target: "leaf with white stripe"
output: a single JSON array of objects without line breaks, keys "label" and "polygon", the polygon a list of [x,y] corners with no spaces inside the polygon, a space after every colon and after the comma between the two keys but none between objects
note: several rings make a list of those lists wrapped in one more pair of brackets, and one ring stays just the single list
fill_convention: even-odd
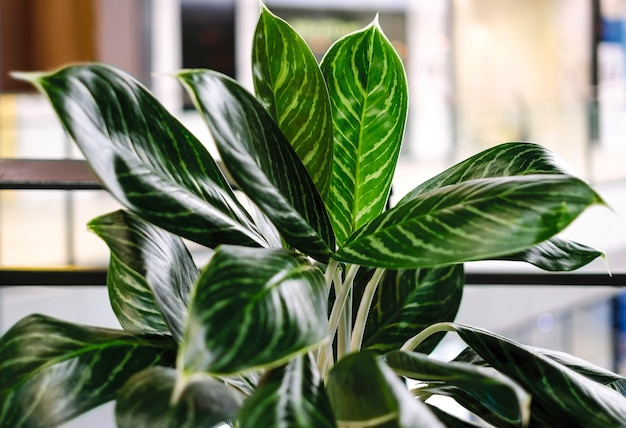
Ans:
[{"label": "leaf with white stripe", "polygon": [[99,181],[126,207],[149,221],[176,234],[210,247],[223,243],[261,246],[265,243],[246,211],[238,202],[229,185],[205,147],[138,82],[130,76],[114,68],[98,64],[71,66],[49,74],[23,75],[47,96],[66,130],[82,151]]},{"label": "leaf with white stripe", "polygon": [[77,325],[40,315],[30,315],[14,325],[0,340],[0,427],[54,427],[106,402],[113,400],[120,387],[136,372],[155,365],[173,365],[177,348],[169,336],[155,335],[136,336],[125,332]]},{"label": "leaf with white stripe", "polygon": [[[464,272],[462,263],[457,265],[411,270],[387,270],[383,275],[374,297],[365,328],[362,349],[367,349],[382,353],[401,348],[404,343],[420,331],[436,322],[453,321],[459,309],[464,285]],[[363,292],[365,281],[355,279],[354,290],[354,298],[357,305]],[[419,350],[426,353],[431,352],[443,336],[422,344]]]},{"label": "leaf with white stripe", "polygon": [[198,276],[198,270],[187,248],[179,237],[144,221],[136,215],[126,211],[118,211],[90,220],[89,228],[107,243],[111,251],[111,257],[107,279],[110,302],[120,323],[125,330],[136,332],[171,332],[178,343],[181,339],[186,316],[190,290]]},{"label": "leaf with white stripe", "polygon": [[369,266],[402,269],[433,266],[499,257],[524,250],[548,239],[561,231],[589,206],[602,203],[601,198],[584,182],[574,177],[562,175],[530,175],[513,177],[476,179],[442,187],[416,196],[384,213],[356,232],[334,256],[337,260]]},{"label": "leaf with white stripe", "polygon": [[400,59],[376,21],[364,29],[346,36],[335,43],[323,58],[321,68],[327,83],[331,101],[334,132],[333,164],[330,190],[326,198],[337,240],[340,246],[356,230],[370,221],[383,211],[386,205],[395,168],[403,137],[408,107],[408,92],[405,72]]},{"label": "leaf with white stripe", "polygon": [[314,361],[309,353],[291,359],[286,365],[272,369],[265,375],[254,393],[246,399],[240,413],[238,421],[241,427],[306,428],[313,427],[320,428],[336,426],[330,404],[324,390],[322,381]]},{"label": "leaf with white stripe", "polygon": [[253,79],[257,97],[275,120],[307,169],[322,196],[327,194],[330,183],[333,149],[333,132],[329,97],[324,78],[311,50],[300,36],[288,23],[271,13],[266,7],[262,6],[261,14],[256,28],[253,47]]},{"label": "leaf with white stripe", "polygon": [[202,271],[193,295],[179,361],[185,373],[206,372],[217,374],[232,374],[263,367],[278,366],[297,354],[301,354],[327,340],[328,332],[326,289],[323,273],[304,257],[288,250],[280,249],[264,249],[233,246],[221,246],[216,251],[207,267]]},{"label": "leaf with white stripe", "polygon": [[191,70],[178,73],[179,79],[183,82],[209,125],[222,159],[237,184],[274,224],[287,243],[320,261],[327,261],[335,246],[334,235],[323,201],[313,181],[296,153],[265,108],[249,93],[233,80],[217,72],[204,70]]},{"label": "leaf with white stripe", "polygon": [[[179,373],[174,369],[156,366],[146,369],[131,377],[117,395],[115,411],[116,421],[118,428],[151,428],[156,427],[177,428],[213,427],[235,418],[242,402],[242,397],[222,383],[206,375],[196,375],[192,379],[182,380],[178,378]],[[178,383],[184,384],[181,388]]]}]

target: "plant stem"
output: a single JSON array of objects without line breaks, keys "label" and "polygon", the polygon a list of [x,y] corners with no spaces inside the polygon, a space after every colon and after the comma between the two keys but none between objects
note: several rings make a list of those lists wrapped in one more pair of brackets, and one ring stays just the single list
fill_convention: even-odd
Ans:
[{"label": "plant stem", "polygon": [[432,325],[426,328],[416,335],[410,339],[406,341],[400,349],[402,351],[412,351],[418,346],[425,340],[432,335],[439,332],[450,331],[455,331],[454,327],[451,323],[445,322],[441,322]]},{"label": "plant stem", "polygon": [[351,333],[352,327],[352,298],[353,288],[349,287],[348,293],[339,321],[337,333],[337,361],[350,350]]},{"label": "plant stem", "polygon": [[350,347],[351,351],[358,351],[361,347],[366,323],[375,292],[385,271],[383,268],[377,268],[369,282],[367,284],[358,309],[357,316],[352,334],[352,337]]}]

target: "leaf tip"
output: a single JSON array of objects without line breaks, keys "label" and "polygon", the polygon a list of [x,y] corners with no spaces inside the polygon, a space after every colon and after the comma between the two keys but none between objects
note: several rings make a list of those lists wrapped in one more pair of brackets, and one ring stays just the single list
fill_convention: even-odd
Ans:
[{"label": "leaf tip", "polygon": [[17,71],[13,71],[9,73],[14,79],[29,82],[35,84],[44,76],[46,75],[46,73],[40,72],[29,72]]}]

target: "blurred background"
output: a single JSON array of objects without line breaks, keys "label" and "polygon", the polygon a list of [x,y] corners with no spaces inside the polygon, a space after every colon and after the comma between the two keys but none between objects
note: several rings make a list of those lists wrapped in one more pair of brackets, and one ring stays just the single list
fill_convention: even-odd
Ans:
[{"label": "blurred background", "polygon": [[[612,0],[266,0],[267,7],[296,27],[319,59],[337,38],[363,27],[379,15],[380,24],[405,63],[410,87],[409,122],[391,197],[398,198],[424,180],[456,162],[489,147],[508,141],[534,141],[551,149],[577,174],[592,183],[612,208],[591,208],[565,232],[567,236],[607,252],[607,264],[597,260],[583,272],[626,273],[626,12],[626,1]],[[29,86],[8,76],[10,71],[50,70],[74,62],[97,61],[116,65],[138,78],[215,153],[209,133],[170,73],[181,68],[204,67],[227,73],[251,89],[250,62],[252,37],[259,9],[258,0],[0,0],[0,158],[61,159],[82,157],[72,142],[67,139],[46,101]],[[596,284],[592,286],[558,287],[548,284],[507,287],[496,285],[467,287],[458,320],[500,332],[524,343],[564,350],[626,375],[626,302],[619,288]],[[84,225],[92,218],[120,207],[103,191],[0,190],[0,267],[107,266],[108,250]],[[87,324],[117,326],[103,287],[75,288],[0,286],[0,333],[28,313],[39,312]],[[527,274],[534,268],[513,263],[468,263],[467,271]],[[461,346],[452,340],[441,347],[441,356],[453,354]]]}]

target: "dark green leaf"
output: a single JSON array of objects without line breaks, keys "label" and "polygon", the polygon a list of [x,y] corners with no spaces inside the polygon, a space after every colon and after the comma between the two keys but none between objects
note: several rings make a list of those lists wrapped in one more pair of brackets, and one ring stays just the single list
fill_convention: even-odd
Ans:
[{"label": "dark green leaf", "polygon": [[[383,352],[399,349],[405,342],[427,326],[437,322],[454,320],[460,304],[464,282],[463,264],[449,266],[414,270],[386,271],[376,291],[365,329],[363,348]],[[359,302],[364,286],[364,281],[355,281],[354,288],[355,301]],[[442,337],[424,344],[418,349],[422,352],[429,353],[437,344]]]},{"label": "dark green leaf", "polygon": [[116,393],[130,376],[143,369],[155,365],[172,365],[175,358],[175,345],[171,338],[163,336],[135,336],[125,332],[77,325],[39,315],[32,315],[23,319],[11,328],[0,340],[0,426],[13,428],[24,427],[54,427],[114,398]]},{"label": "dark green leaf", "polygon": [[530,396],[518,385],[508,378],[490,369],[465,363],[439,361],[421,353],[392,351],[384,356],[386,363],[398,374],[421,382],[419,390],[451,397],[462,405],[496,426],[517,426],[526,424],[530,417]]},{"label": "dark green leaf", "polygon": [[337,41],[329,50],[322,61],[321,68],[327,83],[331,101],[334,131],[334,145],[331,187],[326,198],[337,240],[340,245],[356,230],[377,216],[385,208],[403,136],[408,106],[408,93],[405,72],[400,59],[376,22],[362,30],[351,34]]},{"label": "dark green leaf", "polygon": [[370,266],[397,269],[407,269],[491,258],[522,251],[551,237],[566,227],[586,208],[602,200],[585,182],[570,176],[556,175],[505,177],[472,180],[444,187],[418,195],[384,213],[355,233],[335,255],[338,260]]},{"label": "dark green leaf", "polygon": [[303,353],[327,339],[328,333],[326,290],[323,274],[318,268],[311,265],[306,258],[284,249],[263,249],[232,246],[223,246],[218,248],[210,262],[199,278],[189,310],[188,322],[180,360],[186,373],[201,371],[223,374],[234,373],[267,366],[276,366],[283,363],[296,354]]},{"label": "dark green leaf", "polygon": [[143,87],[136,80],[122,72],[104,65],[93,64],[72,66],[50,74],[38,75],[30,80],[47,95],[68,133],[81,149],[99,180],[125,206],[147,220],[174,233],[211,247],[224,243],[262,246],[266,243],[258,233],[249,216],[237,201],[229,185],[204,146]]},{"label": "dark green leaf", "polygon": [[306,428],[313,427],[319,428],[328,427],[335,427],[334,417],[314,361],[309,354],[299,356],[290,360],[286,365],[273,369],[266,374],[256,390],[245,402],[239,416],[240,427]]},{"label": "dark green leaf", "polygon": [[289,24],[274,15],[264,6],[256,28],[253,49],[253,76],[256,93],[261,102],[275,120],[307,169],[322,196],[326,195],[330,184],[333,149],[333,132],[329,97],[325,82],[314,55],[301,37]]},{"label": "dark green leaf", "polygon": [[110,300],[115,313],[122,326],[126,331],[147,332],[160,332],[171,331],[173,336],[177,341],[181,339],[187,312],[186,308],[189,298],[189,292],[198,275],[198,270],[191,256],[181,239],[142,220],[129,212],[118,211],[92,220],[89,224],[90,229],[105,241],[111,250],[111,259],[107,279]]},{"label": "dark green leaf", "polygon": [[478,428],[482,425],[478,425],[466,420],[462,420],[442,410],[435,406],[427,404],[429,408],[444,425],[448,428]]},{"label": "dark green leaf", "polygon": [[178,76],[188,89],[208,123],[223,161],[239,186],[275,225],[287,243],[320,261],[327,261],[334,244],[334,237],[326,209],[314,183],[296,153],[269,114],[255,98],[233,80],[216,72],[203,70],[182,71]]},{"label": "dark green leaf", "polygon": [[[162,367],[153,367],[138,373],[131,378],[120,391],[117,398],[115,411],[117,426],[121,428],[182,428],[211,427],[236,417],[242,400],[241,396],[237,395],[225,385],[207,376],[196,375],[193,379],[178,379],[176,370]],[[182,387],[176,383],[183,383]]]},{"label": "dark green leaf", "polygon": [[397,376],[385,363],[380,361],[373,353],[365,351],[348,355],[337,363],[330,371],[326,385],[327,391],[338,426],[399,427],[407,428],[414,427],[443,427],[426,405],[412,396]]}]

